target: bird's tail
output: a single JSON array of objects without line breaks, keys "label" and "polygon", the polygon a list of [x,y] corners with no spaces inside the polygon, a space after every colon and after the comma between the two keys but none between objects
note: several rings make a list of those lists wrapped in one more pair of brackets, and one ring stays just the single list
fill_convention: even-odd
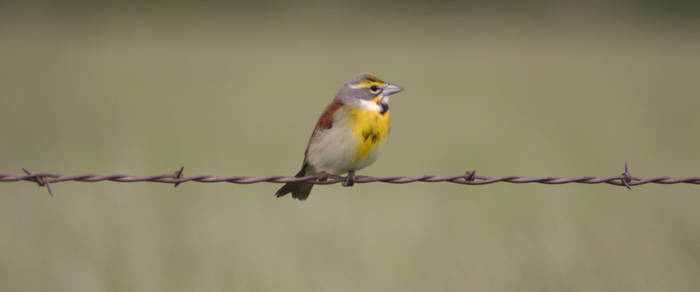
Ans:
[{"label": "bird's tail", "polygon": [[[306,200],[310,194],[313,184],[304,182],[290,182],[281,187],[275,194],[276,197],[280,197],[284,196],[289,193],[291,193],[293,198],[300,200]],[[312,173],[307,173],[308,165],[305,163],[302,168],[294,177],[302,177]]]}]

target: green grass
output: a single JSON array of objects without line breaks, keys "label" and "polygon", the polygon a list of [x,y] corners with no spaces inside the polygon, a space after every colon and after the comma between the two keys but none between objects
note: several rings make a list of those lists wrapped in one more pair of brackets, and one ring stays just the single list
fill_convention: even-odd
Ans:
[{"label": "green grass", "polygon": [[[356,73],[370,71],[407,89],[392,99],[393,129],[381,159],[360,174],[387,175],[455,174],[474,169],[481,175],[571,176],[620,174],[627,159],[634,176],[700,176],[700,55],[700,42],[690,30],[631,22],[578,23],[566,20],[532,22],[521,19],[465,19],[457,15],[392,14],[388,16],[284,13],[247,15],[221,12],[208,14],[166,14],[4,15],[0,28],[0,173],[18,173],[23,166],[34,172],[155,174],[172,172],[184,164],[185,174],[252,175],[290,175],[297,172],[312,126],[339,86]],[[175,189],[164,184],[66,183],[54,184],[55,199],[32,183],[0,183],[0,291],[209,291],[213,290],[266,291],[696,291],[700,286],[700,188],[690,185],[648,185],[627,189],[604,185],[495,185],[470,187],[448,184],[360,184],[348,189],[338,185],[317,187],[306,202],[272,198],[277,184],[236,185],[187,183]]]}]

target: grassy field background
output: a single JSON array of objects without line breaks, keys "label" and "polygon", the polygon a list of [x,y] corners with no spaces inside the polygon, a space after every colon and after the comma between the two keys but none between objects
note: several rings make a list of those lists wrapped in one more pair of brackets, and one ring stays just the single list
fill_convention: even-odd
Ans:
[{"label": "grassy field background", "polygon": [[[161,174],[185,165],[185,174],[252,175],[291,175],[297,172],[314,121],[345,80],[361,72],[372,72],[407,89],[392,99],[393,129],[381,159],[360,174],[383,176],[396,175],[455,174],[474,169],[481,175],[551,176],[618,175],[628,159],[633,176],[700,176],[700,41],[696,25],[628,19],[578,17],[574,14],[538,17],[420,11],[289,10],[73,11],[18,9],[2,11],[0,26],[0,173],[19,173],[23,167],[35,172]],[[0,183],[0,290],[7,291],[536,291],[698,291],[700,281],[700,187],[689,185],[647,185],[628,189],[604,185],[496,185],[471,187],[448,184],[361,184],[345,189],[338,185],[317,187],[307,202],[272,198],[277,184],[236,185],[187,183],[176,188],[163,184],[69,183],[54,184],[55,199],[32,183]]]}]

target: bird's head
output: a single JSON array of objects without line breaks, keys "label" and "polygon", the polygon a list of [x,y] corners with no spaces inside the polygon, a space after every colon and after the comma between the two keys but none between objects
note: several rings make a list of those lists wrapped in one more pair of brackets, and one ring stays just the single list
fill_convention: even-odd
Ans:
[{"label": "bird's head", "polygon": [[383,108],[388,108],[389,96],[400,92],[404,89],[399,85],[384,81],[372,74],[368,73],[364,73],[354,77],[346,82],[342,88],[337,93],[336,98],[340,99],[345,104],[351,104],[362,108],[375,109],[381,110]]}]

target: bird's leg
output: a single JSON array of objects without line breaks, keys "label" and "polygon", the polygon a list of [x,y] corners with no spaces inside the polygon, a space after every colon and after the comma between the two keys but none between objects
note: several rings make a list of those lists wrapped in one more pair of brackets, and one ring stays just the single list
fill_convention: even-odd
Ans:
[{"label": "bird's leg", "polygon": [[355,174],[354,170],[350,170],[345,180],[344,180],[342,185],[346,187],[350,187],[354,185],[354,182]]},{"label": "bird's leg", "polygon": [[325,171],[322,171],[317,174],[318,176],[318,181],[322,182],[327,181],[330,174]]}]

